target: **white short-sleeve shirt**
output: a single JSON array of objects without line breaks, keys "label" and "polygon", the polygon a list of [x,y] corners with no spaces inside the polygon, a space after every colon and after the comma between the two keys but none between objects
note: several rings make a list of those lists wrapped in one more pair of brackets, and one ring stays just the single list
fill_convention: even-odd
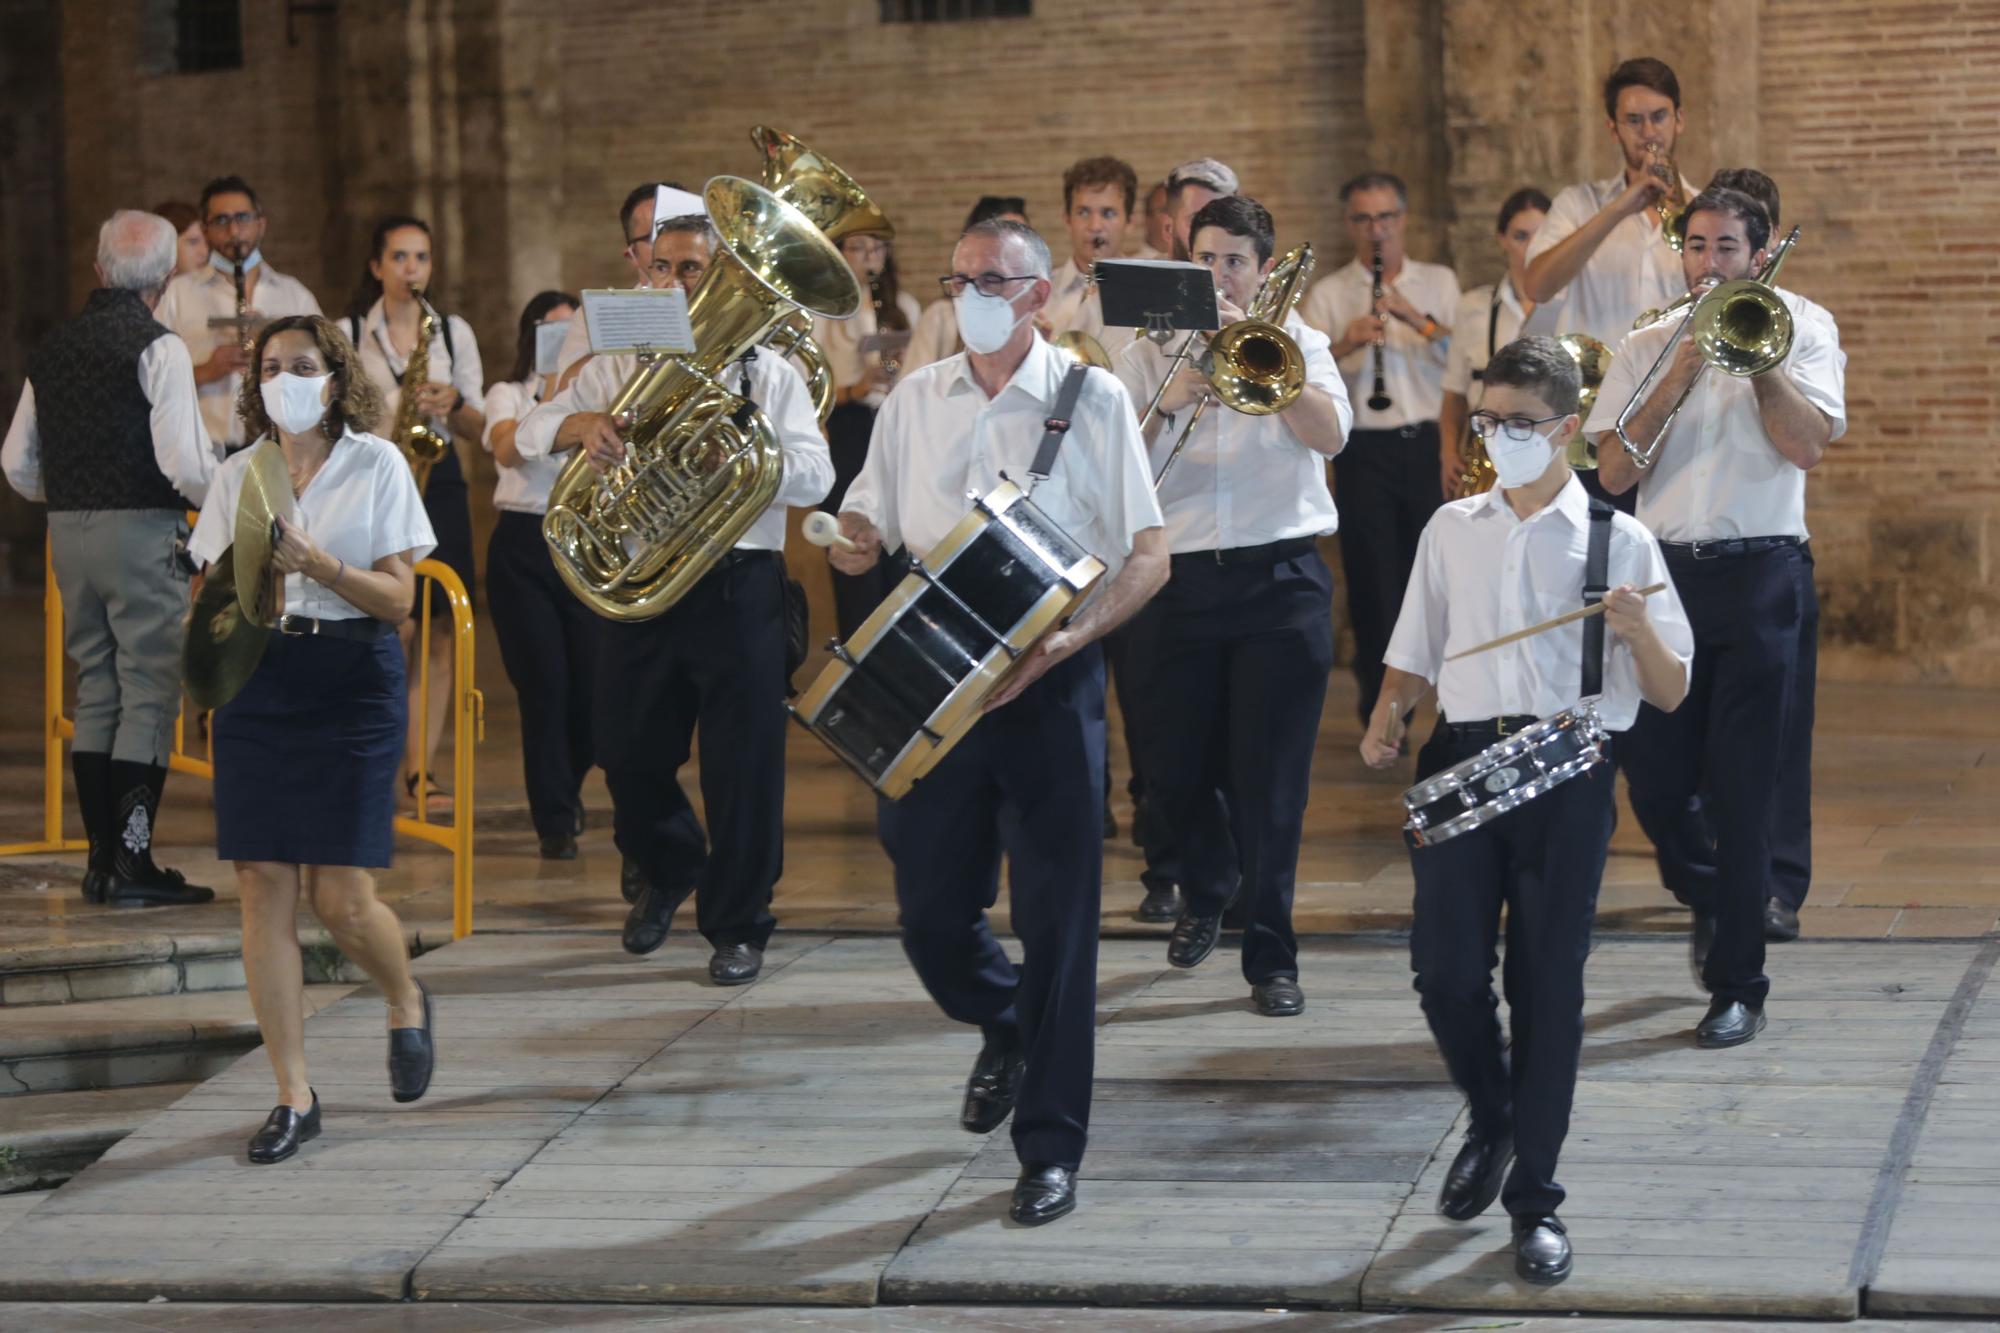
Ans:
[{"label": "white short-sleeve shirt", "polygon": [[1081,332],[1103,342],[1105,327],[1097,286],[1090,282],[1087,271],[1079,269],[1072,256],[1057,267],[1051,276],[1051,296],[1041,312],[1052,336],[1071,331]]},{"label": "white short-sleeve shirt", "polygon": [[[210,266],[171,278],[154,313],[158,321],[179,335],[187,346],[194,366],[205,364],[221,342],[236,336],[231,329],[211,327],[209,320],[236,316],[236,299],[233,275]],[[298,280],[273,270],[268,263],[259,263],[254,289],[249,293],[249,309],[266,320],[323,313],[311,292]],[[236,373],[196,386],[199,408],[210,439],[232,447],[243,442],[243,428],[235,410],[243,375]]]},{"label": "white short-sleeve shirt", "polygon": [[[881,331],[880,316],[864,293],[864,299],[854,315],[845,319],[813,318],[813,337],[825,356],[835,388],[850,386],[859,382],[867,368],[883,364],[880,350],[862,351],[862,340]],[[916,299],[909,292],[898,291],[895,306],[902,316],[905,328],[913,331],[923,313]],[[858,401],[869,407],[879,407],[890,386],[884,385],[872,390]]]},{"label": "white short-sleeve shirt", "polygon": [[[1581,701],[1583,624],[1578,622],[1456,661],[1444,660],[1458,652],[1581,607],[1589,532],[1589,498],[1573,475],[1549,504],[1524,520],[1514,512],[1501,487],[1445,504],[1428,520],[1383,663],[1436,684],[1441,712],[1451,722],[1471,722],[1511,715],[1551,716]],[[1647,615],[1667,648],[1687,672],[1694,653],[1693,633],[1655,538],[1635,519],[1618,512],[1610,520],[1606,586],[1667,584],[1665,590],[1646,599]],[[1609,731],[1630,728],[1641,700],[1636,663],[1628,644],[1607,630],[1600,716]]]},{"label": "white short-sleeve shirt", "polygon": [[[1583,332],[1614,348],[1644,311],[1663,307],[1687,289],[1680,254],[1671,247],[1660,227],[1655,210],[1648,208],[1619,220],[1570,284],[1552,298],[1554,334]],[[1627,185],[1622,173],[1601,180],[1574,184],[1561,189],[1532,241],[1526,258],[1531,263],[1566,238],[1623,193]],[[1682,187],[1691,200],[1699,191],[1683,178]]]},{"label": "white short-sleeve shirt", "polygon": [[[920,559],[966,516],[972,494],[985,495],[1006,478],[1023,487],[1071,359],[1037,337],[1007,384],[990,400],[973,378],[965,353],[909,373],[890,395],[878,415],[865,464],[845,495],[841,509],[863,515],[880,531],[885,551],[902,547]],[[1070,536],[1106,563],[1106,584],[1117,576],[1138,532],[1163,526],[1132,401],[1113,374],[1091,369],[1050,476],[1035,486],[1031,500]]]},{"label": "white short-sleeve shirt", "polygon": [[[1158,491],[1170,553],[1177,554],[1252,546],[1298,537],[1330,534],[1338,528],[1338,514],[1327,483],[1328,459],[1300,443],[1282,414],[1259,416],[1241,414],[1211,402]],[[1283,324],[1304,355],[1307,384],[1327,392],[1334,400],[1344,438],[1354,415],[1326,335],[1308,327],[1293,312]],[[1135,404],[1149,402],[1167,373],[1173,355],[1150,339],[1139,338],[1114,355],[1114,369]],[[1193,407],[1178,420],[1165,420],[1152,443],[1149,463],[1155,475],[1165,465]]]},{"label": "white short-sleeve shirt", "polygon": [[[1387,320],[1383,348],[1384,385],[1392,406],[1380,412],[1369,408],[1366,401],[1373,393],[1374,348],[1365,344],[1338,361],[1355,414],[1355,430],[1390,430],[1438,419],[1443,377],[1450,340],[1432,341],[1393,316]],[[1351,323],[1373,309],[1373,278],[1371,266],[1357,259],[1314,284],[1297,311],[1305,323],[1336,343]],[[1406,259],[1401,273],[1388,285],[1419,311],[1444,324],[1454,316],[1461,296],[1455,272],[1444,266]]]},{"label": "white short-sleeve shirt", "polygon": [[[524,457],[519,466],[496,465],[498,472],[493,504],[500,510],[540,515],[546,512],[549,492],[568,461],[568,454],[530,458]],[[484,401],[485,422],[481,444],[491,454],[494,429],[507,422],[518,425],[540,404],[541,378],[537,376],[525,381],[498,383],[488,388]]]},{"label": "white short-sleeve shirt", "polygon": [[[359,570],[386,556],[410,550],[413,561],[423,559],[435,547],[436,539],[406,459],[382,437],[350,430],[335,442],[324,464],[296,501],[299,525],[318,547]],[[189,543],[192,556],[203,565],[213,564],[233,542],[238,502],[252,451],[245,448],[220,466]],[[284,612],[320,619],[364,618],[368,614],[307,576],[297,573],[285,577]]]},{"label": "white short-sleeve shirt", "polygon": [[1441,386],[1443,392],[1455,393],[1476,408],[1481,396],[1474,390],[1494,352],[1520,337],[1528,315],[1509,277],[1503,277],[1498,285],[1483,285],[1462,294],[1453,323],[1453,333]]},{"label": "white short-sleeve shirt", "polygon": [[[475,336],[466,321],[453,313],[442,316],[451,328],[449,345],[442,325],[434,333],[429,351],[428,380],[449,384],[465,398],[466,406],[483,411],[483,367]],[[378,299],[359,323],[356,347],[361,363],[382,396],[388,415],[394,416],[409,358],[394,351],[387,327],[382,300]],[[452,437],[445,417],[431,417],[428,424],[442,436]],[[353,331],[353,321],[342,321],[343,331]]]},{"label": "white short-sleeve shirt", "polygon": [[[1776,450],[1764,428],[1751,380],[1704,369],[1665,438],[1652,466],[1640,474],[1636,515],[1660,540],[1678,543],[1752,536],[1808,536],[1804,510],[1805,473]],[[1766,373],[1788,375],[1805,398],[1831,419],[1831,438],[1838,439],[1845,431],[1844,365],[1831,319],[1805,315],[1794,319],[1794,341],[1784,364]],[[1584,430],[1594,436],[1614,429],[1616,421],[1681,321],[1669,318],[1631,332],[1618,343]],[[1599,449],[1623,447],[1613,438]]]}]

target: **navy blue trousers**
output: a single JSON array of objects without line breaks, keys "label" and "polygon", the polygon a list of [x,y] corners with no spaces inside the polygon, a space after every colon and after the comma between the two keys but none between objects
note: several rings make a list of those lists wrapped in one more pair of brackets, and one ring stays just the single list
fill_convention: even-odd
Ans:
[{"label": "navy blue trousers", "polygon": [[1714,997],[1760,1006],[1770,988],[1764,969],[1763,906],[1772,884],[1773,821],[1810,574],[1806,556],[1797,546],[1700,560],[1668,547],[1666,561],[1693,628],[1695,647],[1689,695],[1672,715],[1643,703],[1622,750],[1634,811],[1661,826],[1684,820],[1698,793],[1714,835],[1714,875],[1708,882],[1691,884],[1693,907],[1716,918],[1716,936],[1703,977]]},{"label": "navy blue trousers", "polygon": [[[781,556],[772,552],[739,552],[696,584],[673,608],[651,620],[603,623],[600,643],[594,741],[613,801],[616,847],[639,865],[650,883],[679,899],[696,893],[698,928],[717,949],[744,942],[763,948],[776,924],[768,908],[782,867],[782,827],[786,728]],[[698,723],[701,787],[708,826],[705,833],[677,777],[690,756]]]},{"label": "navy blue trousers", "polygon": [[1433,420],[1389,430],[1354,430],[1333,462],[1335,495],[1340,515],[1338,538],[1355,652],[1352,668],[1359,687],[1357,710],[1364,730],[1372,714],[1385,673],[1383,658],[1401,606],[1422,531],[1443,500],[1439,474],[1439,427]]},{"label": "navy blue trousers", "polygon": [[[1515,1217],[1553,1213],[1566,1197],[1554,1174],[1570,1120],[1583,1032],[1583,976],[1611,828],[1615,779],[1608,762],[1474,831],[1411,853],[1415,890],[1410,960],[1425,1017],[1454,1081],[1468,1098],[1474,1129],[1483,1136],[1512,1132],[1517,1156],[1502,1190],[1502,1203]],[[1480,752],[1480,744],[1454,742],[1442,726],[1419,753],[1419,780]],[[1503,986],[1509,1006],[1510,1043],[1502,1040],[1492,980],[1503,903],[1507,911]]]},{"label": "navy blue trousers", "polygon": [[[948,755],[901,800],[879,802],[879,833],[893,864],[904,949],[923,984],[947,1017],[1018,1038],[1027,1058],[1012,1123],[1013,1143],[1023,1164],[1079,1167],[1087,1138],[1093,1071],[1096,977],[1101,882],[1105,683],[1101,651],[1093,644],[1049,671],[1017,699],[982,718]],[[1018,968],[1004,952],[985,915],[997,898],[1002,855],[1008,860],[1011,921],[1024,958]]]},{"label": "navy blue trousers", "polygon": [[1234,551],[1176,555],[1168,584],[1133,621],[1129,671],[1136,679],[1146,721],[1141,733],[1149,802],[1174,836],[1188,912],[1204,916],[1220,913],[1235,895],[1244,916],[1243,975],[1252,984],[1299,975],[1292,915],[1296,871],[1312,761],[1333,654],[1331,621],[1332,577],[1318,551],[1307,542],[1301,551],[1292,543],[1258,557]]}]

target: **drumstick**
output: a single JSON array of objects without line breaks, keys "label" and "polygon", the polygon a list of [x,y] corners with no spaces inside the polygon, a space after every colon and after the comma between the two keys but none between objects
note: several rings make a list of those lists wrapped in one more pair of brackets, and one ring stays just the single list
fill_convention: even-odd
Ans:
[{"label": "drumstick", "polygon": [[[1560,626],[1601,613],[1606,609],[1606,602],[1598,601],[1560,616],[1508,634],[1449,656],[1443,660],[1450,662],[1537,635]],[[1637,590],[1639,596],[1646,597],[1663,591],[1667,585],[1662,582]]]},{"label": "drumstick", "polygon": [[831,547],[850,552],[858,550],[857,544],[840,533],[838,521],[834,515],[821,511],[814,511],[806,515],[802,523],[802,534],[807,541],[817,546]]}]

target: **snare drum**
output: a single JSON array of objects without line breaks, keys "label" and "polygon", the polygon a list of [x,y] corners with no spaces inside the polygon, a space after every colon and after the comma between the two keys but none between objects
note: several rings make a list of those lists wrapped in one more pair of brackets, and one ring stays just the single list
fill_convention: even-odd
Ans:
[{"label": "snare drum", "polygon": [[1608,735],[1597,714],[1595,698],[1588,700],[1496,741],[1478,754],[1440,772],[1403,793],[1407,814],[1405,837],[1412,847],[1432,846],[1484,825],[1587,771],[1604,759],[1603,747]]},{"label": "snare drum", "polygon": [[788,711],[883,795],[897,799],[934,766],[979,719],[984,704],[1040,639],[1060,626],[1106,571],[1104,563],[1069,537],[1012,482],[1004,481],[989,494],[974,498],[974,508],[877,607]]}]

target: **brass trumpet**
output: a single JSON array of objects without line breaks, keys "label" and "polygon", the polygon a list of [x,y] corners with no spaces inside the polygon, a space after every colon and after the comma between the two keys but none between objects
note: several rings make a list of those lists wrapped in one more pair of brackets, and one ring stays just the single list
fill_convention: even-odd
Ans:
[{"label": "brass trumpet", "polygon": [[1679,215],[1688,202],[1677,166],[1673,158],[1663,152],[1657,144],[1649,143],[1645,146],[1652,160],[1648,170],[1663,178],[1670,188],[1655,201],[1654,207],[1664,237],[1675,252],[1682,251],[1685,241]]}]

